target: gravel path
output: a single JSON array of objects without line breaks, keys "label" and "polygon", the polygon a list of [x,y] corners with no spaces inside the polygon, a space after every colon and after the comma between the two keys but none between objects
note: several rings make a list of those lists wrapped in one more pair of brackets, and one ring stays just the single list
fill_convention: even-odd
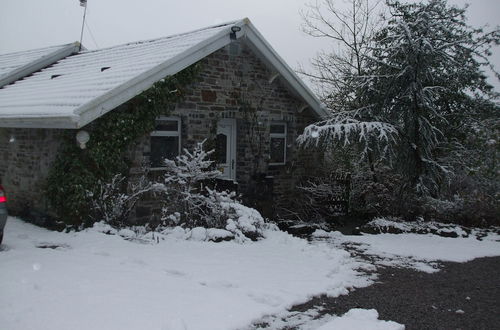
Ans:
[{"label": "gravel path", "polygon": [[294,306],[291,311],[306,311],[312,309],[319,309],[321,314],[341,315],[352,308],[376,309],[379,313],[379,318],[385,320],[391,320],[405,325],[407,330],[418,329],[500,329],[500,256],[499,257],[481,258],[465,263],[441,263],[442,267],[439,272],[430,274],[407,269],[391,268],[378,268],[379,280],[374,285],[353,291],[348,295],[335,298],[329,298],[325,296],[315,298],[305,304]]}]

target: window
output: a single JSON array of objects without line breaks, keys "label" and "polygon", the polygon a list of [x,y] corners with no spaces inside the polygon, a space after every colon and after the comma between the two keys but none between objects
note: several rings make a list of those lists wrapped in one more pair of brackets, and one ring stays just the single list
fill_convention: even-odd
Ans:
[{"label": "window", "polygon": [[180,154],[181,142],[181,123],[180,118],[174,117],[159,117],[156,121],[155,130],[151,134],[150,142],[151,147],[150,158],[151,167],[154,168],[163,167],[164,159],[172,159]]},{"label": "window", "polygon": [[270,165],[285,165],[286,161],[286,143],[287,127],[285,123],[272,123],[270,127]]},{"label": "window", "polygon": [[228,139],[225,134],[219,133],[216,138],[216,156],[217,164],[227,164],[228,162],[227,155],[228,157],[227,150]]}]

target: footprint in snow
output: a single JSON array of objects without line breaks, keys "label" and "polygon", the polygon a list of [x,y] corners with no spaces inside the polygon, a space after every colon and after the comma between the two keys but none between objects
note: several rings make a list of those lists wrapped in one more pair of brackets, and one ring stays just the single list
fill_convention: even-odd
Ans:
[{"label": "footprint in snow", "polygon": [[283,299],[279,297],[271,295],[263,294],[258,294],[250,293],[246,295],[256,302],[274,307],[278,306],[283,303]]},{"label": "footprint in snow", "polygon": [[226,289],[233,288],[237,288],[238,286],[233,283],[226,281],[215,281],[213,282],[199,282],[200,285],[212,288],[221,288]]},{"label": "footprint in snow", "polygon": [[45,249],[62,250],[70,249],[71,247],[70,245],[63,243],[44,242],[41,242],[36,245],[37,248]]},{"label": "footprint in snow", "polygon": [[186,277],[188,274],[181,271],[175,270],[170,270],[168,269],[163,271],[169,275],[171,275],[179,277]]},{"label": "footprint in snow", "polygon": [[134,264],[142,266],[146,266],[147,264],[144,260],[136,258],[128,258],[119,263],[121,264],[120,265],[130,264]]},{"label": "footprint in snow", "polygon": [[9,246],[8,246],[4,244],[0,245],[0,252],[5,252],[10,250]]},{"label": "footprint in snow", "polygon": [[94,255],[103,256],[107,257],[111,255],[107,252],[101,251],[97,251],[99,252],[95,252]]}]

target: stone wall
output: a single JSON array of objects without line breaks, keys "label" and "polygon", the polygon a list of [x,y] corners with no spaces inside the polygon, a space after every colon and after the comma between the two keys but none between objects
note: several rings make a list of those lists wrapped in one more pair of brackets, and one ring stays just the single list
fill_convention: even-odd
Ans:
[{"label": "stone wall", "polygon": [[0,177],[8,197],[8,207],[10,213],[15,214],[22,215],[32,210],[36,210],[48,213],[46,202],[44,195],[44,183],[52,162],[55,159],[63,131],[54,129],[0,128]]}]

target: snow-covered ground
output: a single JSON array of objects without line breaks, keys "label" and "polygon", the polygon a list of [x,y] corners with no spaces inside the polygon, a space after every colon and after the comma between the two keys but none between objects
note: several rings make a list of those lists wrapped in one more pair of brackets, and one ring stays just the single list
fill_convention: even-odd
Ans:
[{"label": "snow-covered ground", "polygon": [[320,314],[322,307],[314,308],[302,313],[296,312],[289,312],[280,314],[265,318],[266,325],[266,329],[285,329],[294,328],[302,330],[355,330],[359,329],[366,330],[404,330],[406,326],[392,321],[378,320],[379,316],[377,311],[373,309],[368,310],[356,308],[350,310],[343,315],[339,316],[333,315],[324,315]]},{"label": "snow-covered ground", "polygon": [[369,285],[373,278],[363,273],[363,269],[374,270],[373,266],[352,257],[343,244],[354,244],[366,253],[379,255],[378,264],[401,264],[405,260],[433,269],[433,263],[440,260],[466,261],[476,257],[500,255],[500,243],[497,236],[488,236],[482,242],[472,238],[448,238],[419,234],[346,236],[336,233],[317,232],[318,240],[311,242],[277,231],[266,231],[266,238],[256,242],[237,243],[233,242],[216,243],[182,239],[173,231],[167,235],[156,234],[157,240],[130,240],[131,231],[124,231],[128,239],[117,235],[105,235],[99,226],[82,232],[58,233],[33,226],[15,218],[9,218],[0,255],[0,328],[12,330],[21,329],[57,330],[100,329],[112,330],[153,329],[163,330],[248,329],[251,323],[259,320],[265,315],[277,315],[271,323],[272,330],[282,327],[282,316],[302,329],[312,330],[361,328],[366,329],[402,329],[403,325],[379,320],[375,310],[352,310],[342,316],[324,316],[319,318],[316,310],[309,315],[287,312],[287,308],[294,304],[307,301],[309,297],[320,294],[335,296],[348,293],[348,288]]},{"label": "snow-covered ground", "polygon": [[[85,329],[146,329],[150,330],[205,329],[238,329],[267,314],[280,312],[295,303],[307,301],[308,297],[325,292],[332,295],[345,294],[350,286],[367,286],[371,280],[355,271],[361,264],[350,257],[349,253],[326,243],[312,245],[303,240],[278,231],[267,231],[267,238],[257,242],[241,244],[230,242],[217,243],[180,240],[167,236],[157,244],[129,241],[117,235],[107,235],[92,229],[82,232],[65,234],[42,229],[10,217],[5,230],[3,250],[0,254],[0,329],[28,329],[72,330]],[[54,249],[36,246],[61,246]]]},{"label": "snow-covered ground", "polygon": [[333,317],[325,324],[319,327],[317,330],[350,330],[354,329],[373,330],[405,330],[405,326],[392,321],[388,321],[378,320],[378,313],[376,310],[352,309],[340,317]]},{"label": "snow-covered ground", "polygon": [[466,238],[451,238],[443,237],[431,234],[416,234],[412,233],[396,234],[380,234],[374,235],[368,234],[352,236],[343,235],[338,232],[332,232],[328,233],[318,229],[313,235],[316,238],[329,240],[332,244],[337,246],[348,245],[354,246],[357,250],[361,251],[365,254],[376,256],[380,258],[374,262],[379,265],[408,267],[427,272],[433,272],[438,271],[437,266],[437,262],[441,261],[460,262],[466,262],[481,257],[500,256],[500,235],[491,233],[479,240],[473,235]]}]

